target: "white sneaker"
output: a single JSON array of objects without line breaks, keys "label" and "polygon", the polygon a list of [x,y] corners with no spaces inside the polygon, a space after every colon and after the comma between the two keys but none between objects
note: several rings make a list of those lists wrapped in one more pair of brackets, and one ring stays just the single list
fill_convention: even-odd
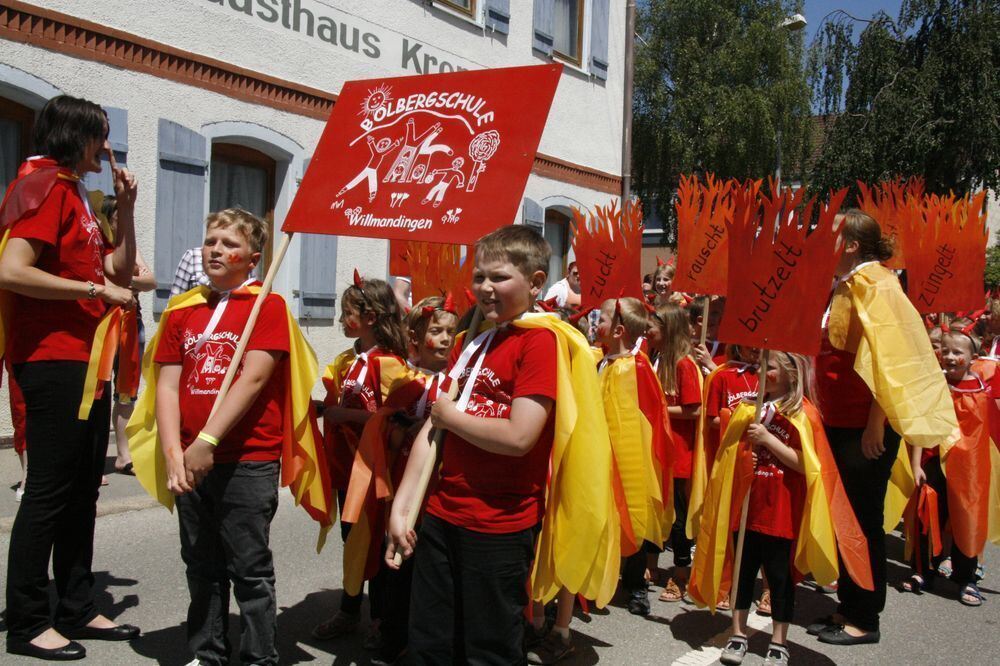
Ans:
[{"label": "white sneaker", "polygon": [[19,485],[15,491],[15,502],[21,502],[24,494],[24,490],[23,485]]},{"label": "white sneaker", "polygon": [[184,666],[201,666],[201,662],[196,658]]}]

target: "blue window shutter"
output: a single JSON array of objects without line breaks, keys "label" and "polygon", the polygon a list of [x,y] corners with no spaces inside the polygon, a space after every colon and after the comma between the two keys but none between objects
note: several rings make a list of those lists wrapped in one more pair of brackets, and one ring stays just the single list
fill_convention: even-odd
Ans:
[{"label": "blue window shutter", "polygon": [[154,301],[154,314],[160,315],[170,297],[170,288],[180,259],[184,252],[201,244],[203,240],[205,211],[205,192],[207,172],[207,139],[198,133],[169,120],[160,118],[158,126],[158,152],[154,271],[157,284]]},{"label": "blue window shutter", "polygon": [[533,36],[532,43],[533,49],[551,57],[553,51],[555,14],[554,9],[554,0],[534,0],[533,13]]},{"label": "blue window shutter", "polygon": [[536,202],[529,198],[525,197],[523,201],[522,210],[522,220],[523,224],[530,226],[542,234],[544,227],[544,208]]},{"label": "blue window shutter", "polygon": [[608,71],[609,17],[609,6],[610,0],[592,0],[591,24],[590,61],[590,72],[596,79],[607,80]]},{"label": "blue window shutter", "polygon": [[[334,235],[302,233],[301,244],[299,287],[295,294],[299,301],[299,318],[309,320],[333,320],[336,316],[336,263],[338,244],[338,238]],[[305,159],[303,165],[302,176],[308,167],[310,159]]]},{"label": "blue window shutter", "polygon": [[[108,117],[109,129],[109,142],[114,153],[117,164],[121,167],[127,166],[128,141],[127,110],[109,107],[103,107]],[[114,194],[113,179],[109,162],[106,155],[101,154],[102,169],[101,173],[89,173],[84,176],[83,183],[89,191],[100,190],[106,194]]]},{"label": "blue window shutter", "polygon": [[502,34],[509,34],[510,12],[510,0],[487,0],[485,10],[485,24],[486,28]]}]

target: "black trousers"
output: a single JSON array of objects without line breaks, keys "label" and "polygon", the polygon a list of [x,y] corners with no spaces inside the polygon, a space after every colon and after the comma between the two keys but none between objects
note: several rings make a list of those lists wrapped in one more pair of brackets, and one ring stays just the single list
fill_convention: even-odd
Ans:
[{"label": "black trousers", "polygon": [[644,540],[638,551],[624,559],[621,575],[622,581],[622,588],[629,593],[639,590],[646,591],[645,573],[649,555],[657,555],[662,552],[662,548],[655,544]]},{"label": "black trousers", "polygon": [[901,437],[886,424],[884,440],[885,451],[878,459],[870,460],[864,457],[861,447],[862,428],[827,428],[826,433],[849,501],[867,541],[874,585],[874,591],[864,590],[853,581],[841,559],[838,586],[838,612],[852,624],[865,631],[879,631],[879,615],[884,609],[886,599],[887,561],[884,526],[884,502],[892,467],[896,459]]},{"label": "black trousers", "polygon": [[[961,586],[972,583],[978,563],[978,557],[966,555],[953,541],[949,555],[943,552],[937,557],[931,556],[928,536],[921,534],[920,539],[921,560],[916,560],[916,551],[911,562],[915,572],[921,575],[926,582],[938,576],[937,567],[946,557],[950,556],[952,561],[952,580]],[[947,523],[949,514],[946,479],[941,466],[940,458],[936,456],[927,461],[923,467],[926,477],[926,483],[937,492],[938,500],[938,518],[942,531]]]},{"label": "black trousers", "polygon": [[437,666],[455,664],[510,666],[527,663],[524,648],[524,611],[528,601],[527,585],[535,539],[535,530],[529,529],[507,534],[485,534],[455,526],[431,515],[424,515],[420,530],[414,565],[410,616],[409,647],[405,663]]},{"label": "black trousers", "polygon": [[[380,564],[378,572],[368,581],[369,597],[369,615],[372,620],[381,620],[386,613],[387,593],[386,587],[387,583],[387,567]],[[363,584],[358,595],[349,595],[346,590],[342,591],[340,602],[340,610],[351,615],[360,615],[363,599]],[[340,525],[341,529],[342,542],[346,543],[348,537],[354,524],[341,521]],[[337,490],[338,503],[340,515],[343,515],[343,508],[346,497],[346,490]]]},{"label": "black trousers", "polygon": [[[84,626],[99,614],[94,605],[92,563],[96,508],[110,429],[110,389],[94,402],[88,421],[77,419],[86,373],[86,363],[71,361],[42,361],[15,365],[12,370],[23,393],[26,409],[27,481],[23,498],[13,525],[10,540],[6,592],[8,637],[29,641],[50,627],[75,628]],[[52,620],[47,587],[50,557],[59,600]]]},{"label": "black trousers", "polygon": [[279,461],[228,463],[216,465],[193,492],[178,497],[176,503],[180,529],[181,550],[191,599],[187,615],[187,633],[189,646],[201,664],[216,666],[228,663],[231,648],[228,639],[230,586],[240,611],[241,636],[240,657],[243,664],[277,664],[276,633],[276,598],[273,559],[269,544],[270,525],[278,505]]},{"label": "black trousers", "polygon": [[689,479],[674,479],[674,500],[675,520],[671,528],[670,541],[673,554],[673,563],[675,567],[690,567],[692,563],[691,549],[694,543],[693,539],[687,538],[685,525],[687,520],[689,496]]},{"label": "black trousers", "polygon": [[[746,530],[735,605],[736,610],[749,610],[752,601],[757,573],[762,567],[771,593],[772,619],[777,622],[791,622],[794,608],[795,583],[792,574],[792,540],[764,534],[750,530]],[[734,545],[738,534],[734,534]]]}]

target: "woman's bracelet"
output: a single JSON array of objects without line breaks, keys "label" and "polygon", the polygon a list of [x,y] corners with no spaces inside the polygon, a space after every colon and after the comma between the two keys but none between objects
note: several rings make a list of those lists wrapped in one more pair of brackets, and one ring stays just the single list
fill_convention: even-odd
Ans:
[{"label": "woman's bracelet", "polygon": [[88,288],[87,299],[91,300],[95,299],[97,295],[97,291],[96,286],[93,281],[87,281]]},{"label": "woman's bracelet", "polygon": [[216,437],[202,431],[198,435],[196,439],[200,439],[210,444],[214,447],[218,446],[220,442],[219,438]]}]

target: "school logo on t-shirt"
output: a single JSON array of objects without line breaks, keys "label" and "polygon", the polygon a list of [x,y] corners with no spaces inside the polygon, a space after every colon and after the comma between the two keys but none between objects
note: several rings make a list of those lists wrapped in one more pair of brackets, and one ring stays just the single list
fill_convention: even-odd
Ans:
[{"label": "school logo on t-shirt", "polygon": [[104,246],[103,233],[96,218],[89,214],[85,214],[81,219],[81,223],[84,230],[88,237],[87,244],[91,249],[94,259],[95,270],[98,276],[103,277]]},{"label": "school logo on t-shirt", "polygon": [[213,395],[217,394],[231,362],[237,345],[237,340],[233,333],[222,331],[213,333],[198,349],[197,342],[200,335],[190,330],[185,331],[184,356],[191,361],[191,368],[187,378],[187,390],[194,395]]}]

